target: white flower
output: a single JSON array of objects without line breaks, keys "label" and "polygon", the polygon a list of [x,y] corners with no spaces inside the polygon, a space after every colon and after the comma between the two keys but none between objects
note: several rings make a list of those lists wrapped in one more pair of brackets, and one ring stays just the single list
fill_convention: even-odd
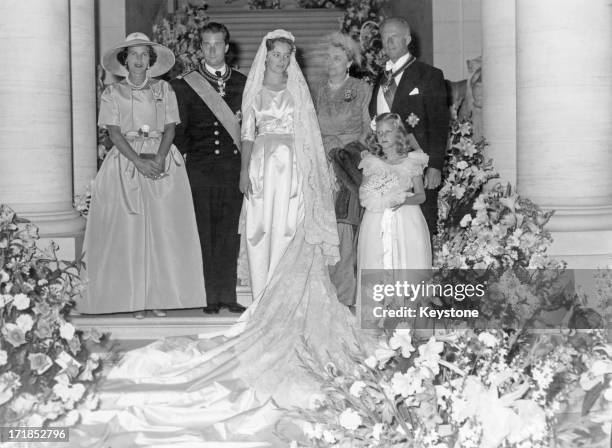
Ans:
[{"label": "white flower", "polygon": [[492,348],[496,346],[498,343],[498,341],[496,337],[490,333],[486,332],[483,332],[478,335],[478,340],[488,347]]},{"label": "white flower", "polygon": [[416,360],[418,365],[428,367],[436,376],[439,372],[439,366],[440,354],[444,348],[444,343],[436,341],[435,337],[432,336],[426,344],[420,345],[418,349],[420,355],[418,359]]},{"label": "white flower", "polygon": [[14,390],[20,387],[21,383],[18,375],[13,372],[7,372],[0,376],[0,405],[4,404],[12,398],[14,393]]},{"label": "white flower", "polygon": [[376,132],[376,119],[375,116],[371,121],[370,123],[370,127],[373,132]]},{"label": "white flower", "polygon": [[44,423],[45,419],[40,415],[35,413],[36,414],[31,414],[28,418],[26,422],[26,425],[30,427],[42,427]]},{"label": "white flower", "polygon": [[373,426],[372,431],[372,437],[377,441],[379,441],[382,433],[383,428],[383,424],[379,423],[377,423]]},{"label": "white flower", "polygon": [[30,300],[28,296],[22,293],[18,293],[20,294],[15,295],[13,300],[13,304],[17,309],[21,311],[27,309],[30,305]]},{"label": "white flower", "polygon": [[11,323],[6,323],[2,329],[2,334],[4,334],[6,341],[10,343],[13,347],[17,347],[25,343],[25,335],[24,331],[15,324]]},{"label": "white flower", "polygon": [[355,381],[351,386],[349,390],[350,394],[356,397],[359,397],[366,385],[365,382],[361,381]]},{"label": "white flower", "polygon": [[319,423],[313,424],[309,422],[304,422],[302,426],[302,431],[308,438],[313,439],[320,439],[323,434],[323,426]]},{"label": "white flower", "polygon": [[34,324],[34,322],[32,318],[29,314],[21,314],[16,320],[16,322],[17,326],[25,332],[27,332],[31,330]]},{"label": "white flower", "polygon": [[468,163],[466,161],[462,160],[463,161],[458,162],[456,166],[457,166],[458,169],[463,170],[467,168],[468,167]]},{"label": "white flower", "polygon": [[389,345],[392,349],[396,350],[401,347],[401,353],[403,357],[408,358],[411,356],[411,352],[416,351],[412,344],[411,333],[411,329],[399,329],[394,331],[393,337],[389,340]]},{"label": "white flower", "polygon": [[75,327],[70,323],[65,322],[65,323],[61,325],[60,330],[60,336],[67,341],[69,341],[74,337],[75,331]]},{"label": "white flower", "polygon": [[393,391],[396,395],[401,395],[405,397],[419,393],[423,390],[422,383],[422,376],[415,371],[414,367],[412,367],[404,374],[396,371],[391,380]]},{"label": "white flower", "polygon": [[0,350],[0,366],[2,366],[6,364],[8,359],[8,356],[6,351],[4,350]]},{"label": "white flower", "polygon": [[364,360],[364,362],[370,369],[374,369],[377,367],[377,363],[378,363],[375,357],[374,356],[370,356]]},{"label": "white flower", "polygon": [[40,375],[49,369],[53,364],[53,363],[50,357],[43,353],[31,353],[27,356],[30,363],[30,368],[35,371]]},{"label": "white flower", "polygon": [[466,190],[465,187],[458,185],[454,185],[452,188],[452,192],[455,198],[460,199],[462,198],[465,193]]},{"label": "white flower", "polygon": [[330,444],[334,444],[336,442],[336,438],[333,432],[329,430],[324,430],[323,433],[323,439],[326,443]]},{"label": "white flower", "polygon": [[53,387],[53,391],[64,403],[69,402],[75,402],[79,400],[83,395],[85,391],[84,385],[80,383],[77,383],[73,385],[67,384],[64,382],[57,382]]},{"label": "white flower", "polygon": [[340,414],[339,419],[339,424],[345,428],[352,431],[357,429],[361,425],[362,421],[361,417],[356,411],[351,408],[347,408]]},{"label": "white flower", "polygon": [[395,350],[391,349],[385,341],[381,341],[378,348],[375,350],[374,355],[380,366],[385,364],[396,354]]},{"label": "white flower", "polygon": [[30,412],[30,411],[36,402],[37,401],[35,396],[31,394],[27,393],[22,393],[13,400],[10,406],[13,411],[20,417]]},{"label": "white flower", "polygon": [[467,227],[468,224],[472,221],[472,217],[470,214],[466,214],[461,220],[460,222],[460,226],[463,228]]}]

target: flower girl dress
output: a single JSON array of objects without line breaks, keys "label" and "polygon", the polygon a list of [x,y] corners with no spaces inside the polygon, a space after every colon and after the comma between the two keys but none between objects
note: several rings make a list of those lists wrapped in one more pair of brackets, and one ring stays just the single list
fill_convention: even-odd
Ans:
[{"label": "flower girl dress", "polygon": [[360,201],[365,210],[360,229],[358,253],[358,273],[363,269],[431,269],[432,258],[429,231],[419,205],[402,205],[397,211],[392,208],[402,203],[413,188],[412,177],[421,176],[428,162],[428,157],[423,151],[412,151],[397,164],[392,164],[371,154],[366,154],[359,167],[363,170],[363,180],[360,190]]}]

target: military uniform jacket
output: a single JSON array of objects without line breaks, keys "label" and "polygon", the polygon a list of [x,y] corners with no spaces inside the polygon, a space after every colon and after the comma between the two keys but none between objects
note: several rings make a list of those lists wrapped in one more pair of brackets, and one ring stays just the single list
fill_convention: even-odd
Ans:
[{"label": "military uniform jacket", "polygon": [[[171,82],[177,98],[181,123],[176,127],[175,144],[181,153],[187,154],[188,164],[208,161],[212,163],[223,160],[240,159],[240,154],[230,135],[198,94],[189,86],[185,80],[179,77]],[[231,73],[225,84],[225,94],[224,99],[232,111],[238,113],[241,108],[243,90],[247,79],[243,74],[228,67]],[[218,93],[219,87],[216,83],[210,82]]]}]

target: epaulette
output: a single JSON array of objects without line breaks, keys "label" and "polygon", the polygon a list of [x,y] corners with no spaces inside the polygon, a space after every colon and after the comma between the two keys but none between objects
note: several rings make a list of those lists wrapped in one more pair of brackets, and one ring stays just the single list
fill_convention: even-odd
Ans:
[{"label": "epaulette", "polygon": [[190,69],[187,69],[175,78],[177,79],[181,79],[188,74],[196,70],[192,68],[188,68]]}]

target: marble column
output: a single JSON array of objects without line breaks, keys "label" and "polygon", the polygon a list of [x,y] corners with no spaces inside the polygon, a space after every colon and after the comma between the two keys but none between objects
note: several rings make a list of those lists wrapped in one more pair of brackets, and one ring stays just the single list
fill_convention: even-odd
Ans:
[{"label": "marble column", "polygon": [[0,202],[8,204],[20,214],[38,224],[41,236],[50,237],[75,236],[84,229],[84,221],[72,206],[71,102],[70,69],[70,19],[69,0],[2,0],[0,4],[0,51],[3,67],[0,74]]},{"label": "marble column", "polygon": [[95,3],[89,0],[70,0],[70,25],[71,61],[72,117],[73,177],[74,193],[78,195],[85,193],[91,181],[95,177],[97,170],[97,140],[96,107],[95,17],[94,10]]},{"label": "marble column", "polygon": [[486,157],[494,159],[494,166],[501,178],[492,182],[509,182],[516,186],[516,39],[515,0],[481,0],[482,46],[483,57],[482,66],[483,106],[483,135],[489,144],[485,149]]},{"label": "marble column", "polygon": [[597,265],[612,263],[612,152],[609,145],[612,140],[612,76],[610,70],[612,66],[612,10],[609,0],[591,0],[587,4],[579,0],[517,0],[516,18],[517,24],[517,127],[518,134],[517,175],[519,192],[546,208],[557,210],[548,227],[555,239],[554,251],[572,256],[598,258]]}]

